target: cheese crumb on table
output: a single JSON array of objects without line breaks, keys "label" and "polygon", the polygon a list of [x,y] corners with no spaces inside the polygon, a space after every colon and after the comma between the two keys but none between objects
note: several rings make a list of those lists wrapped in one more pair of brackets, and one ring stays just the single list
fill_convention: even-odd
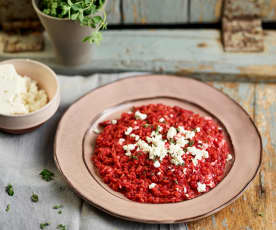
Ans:
[{"label": "cheese crumb on table", "polygon": [[0,66],[0,114],[11,115],[27,114],[38,110],[47,104],[48,100],[48,97],[44,89],[39,89],[37,82],[26,76],[20,76],[16,71],[12,64],[5,64]]}]

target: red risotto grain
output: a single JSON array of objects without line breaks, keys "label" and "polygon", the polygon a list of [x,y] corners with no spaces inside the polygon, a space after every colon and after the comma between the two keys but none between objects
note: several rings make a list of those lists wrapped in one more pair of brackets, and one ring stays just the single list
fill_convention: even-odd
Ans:
[{"label": "red risotto grain", "polygon": [[95,150],[92,156],[92,160],[102,180],[112,189],[125,195],[128,199],[139,202],[148,203],[165,203],[178,202],[194,198],[208,191],[216,186],[223,178],[226,163],[227,159],[231,161],[231,154],[229,157],[229,147],[222,130],[212,118],[200,116],[200,115],[176,106],[172,107],[161,104],[150,104],[138,107],[134,107],[132,112],[122,113],[118,120],[107,121],[100,123],[104,128],[102,132],[98,135],[96,142]]}]

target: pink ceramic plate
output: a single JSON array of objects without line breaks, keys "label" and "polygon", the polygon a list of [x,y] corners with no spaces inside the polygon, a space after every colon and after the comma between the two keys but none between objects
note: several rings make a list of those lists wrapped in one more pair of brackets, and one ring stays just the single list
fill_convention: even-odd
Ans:
[{"label": "pink ceramic plate", "polygon": [[[115,216],[130,220],[149,223],[168,223],[187,222],[209,216],[230,204],[242,194],[256,175],[262,161],[262,145],[259,133],[249,115],[234,101],[216,89],[198,81],[183,77],[151,75],[149,76],[141,76],[117,81],[94,90],[81,98],[68,109],[61,120],[58,127],[55,142],[55,159],[57,166],[69,184],[80,196],[93,205]],[[227,167],[224,179],[211,191],[193,199],[177,203],[163,204],[145,204],[131,201],[120,194],[113,191],[101,181],[96,172],[90,159],[92,153],[96,135],[93,131],[102,120],[118,118],[121,113],[128,110],[135,105],[149,104],[150,103],[161,103],[169,105],[178,105],[204,115],[208,115],[220,122],[228,136],[229,143],[232,147],[232,153],[234,160]]]}]

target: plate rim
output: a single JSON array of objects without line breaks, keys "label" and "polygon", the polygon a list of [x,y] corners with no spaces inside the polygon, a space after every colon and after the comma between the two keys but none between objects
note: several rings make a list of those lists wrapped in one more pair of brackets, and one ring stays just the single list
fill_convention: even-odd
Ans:
[{"label": "plate rim", "polygon": [[[54,146],[53,144],[54,152],[54,160],[57,167],[62,176],[74,191],[78,195],[84,200],[93,206],[113,216],[123,219],[137,222],[146,223],[158,224],[159,223],[163,224],[180,223],[194,221],[211,215],[219,211],[233,202],[240,197],[243,193],[253,181],[258,173],[260,169],[263,159],[263,144],[261,135],[255,123],[251,117],[245,109],[241,105],[228,95],[216,88],[200,80],[184,76],[171,75],[149,74],[144,74],[142,75],[138,75],[130,76],[122,78],[116,80],[102,85],[90,90],[80,97],[72,102],[68,108],[66,109],[58,123],[54,140]],[[117,83],[121,81],[126,81],[130,80],[134,78],[144,78],[146,77],[168,77],[181,79],[183,78],[189,80],[194,81],[198,83],[203,84],[207,87],[212,89],[225,96],[241,110],[246,116],[256,132],[260,145],[259,160],[258,165],[254,173],[250,179],[235,196],[221,205],[201,215],[195,216],[190,218],[178,219],[174,221],[150,221],[146,221],[142,219],[135,219],[127,216],[123,216],[109,210],[95,203],[84,196],[71,182],[65,175],[65,174],[61,168],[57,155],[57,138],[59,130],[60,130],[62,121],[69,111],[71,107],[88,95],[109,85]]]}]

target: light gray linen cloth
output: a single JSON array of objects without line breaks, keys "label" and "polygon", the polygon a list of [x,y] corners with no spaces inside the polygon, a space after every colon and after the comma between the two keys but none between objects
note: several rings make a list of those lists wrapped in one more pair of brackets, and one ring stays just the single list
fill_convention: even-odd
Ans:
[{"label": "light gray linen cloth", "polygon": [[[61,102],[58,112],[46,124],[32,132],[22,135],[13,135],[5,134],[0,132],[0,230],[36,230],[40,229],[40,223],[50,222],[50,225],[44,229],[49,230],[55,230],[58,224],[64,224],[68,230],[99,230],[154,229],[186,229],[186,224],[171,225],[143,224],[119,219],[103,212],[89,205],[80,199],[71,189],[66,183],[57,170],[53,158],[53,142],[57,124],[66,109],[77,99],[94,88],[121,78],[138,75],[142,73],[125,73],[123,74],[96,74],[88,77],[74,76],[58,76],[61,87]],[[53,181],[47,182],[41,179],[39,174],[45,167],[55,173],[55,177]],[[14,196],[8,196],[4,189],[9,183],[13,185],[15,193]],[[34,203],[30,201],[32,193],[38,194],[40,202]],[[52,208],[56,205],[63,205],[62,213],[58,215],[58,211]],[[10,209],[7,213],[5,209],[10,203]]]}]

